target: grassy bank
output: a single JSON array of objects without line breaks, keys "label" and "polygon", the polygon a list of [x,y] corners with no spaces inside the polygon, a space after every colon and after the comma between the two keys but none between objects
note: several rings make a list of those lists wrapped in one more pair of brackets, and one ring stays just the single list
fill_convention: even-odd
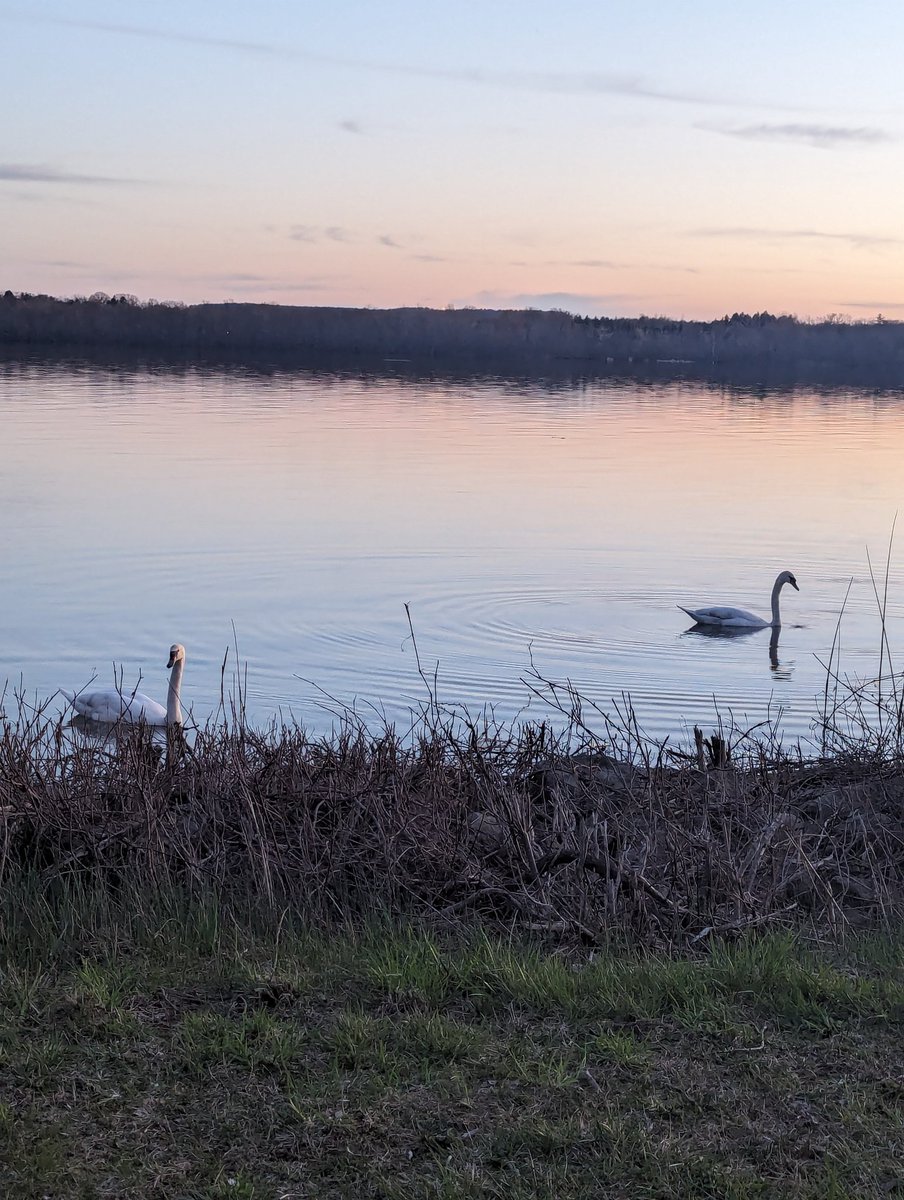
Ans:
[{"label": "grassy bank", "polygon": [[849,738],[812,760],[742,731],[722,731],[681,752],[645,741],[629,719],[595,737],[572,696],[566,726],[504,728],[427,708],[408,730],[369,730],[347,717],[327,739],[287,726],[257,732],[235,719],[160,742],[145,728],[91,737],[23,706],[0,726],[0,1196],[15,1198],[220,1198],[617,1197],[904,1197],[899,1164],[904,1154],[904,953],[899,931],[904,899],[904,784],[899,737]]},{"label": "grassy bank", "polygon": [[480,932],[442,933],[412,924],[314,932],[287,914],[241,918],[215,902],[125,894],[70,886],[50,891],[23,883],[2,896],[0,1011],[0,1192],[6,1197],[284,1198],[351,1196],[406,1200],[418,1197],[883,1197],[904,1195],[900,1171],[904,1148],[904,946],[887,935],[861,935],[841,948],[817,948],[786,933],[715,943],[693,957],[599,949],[563,951]]}]

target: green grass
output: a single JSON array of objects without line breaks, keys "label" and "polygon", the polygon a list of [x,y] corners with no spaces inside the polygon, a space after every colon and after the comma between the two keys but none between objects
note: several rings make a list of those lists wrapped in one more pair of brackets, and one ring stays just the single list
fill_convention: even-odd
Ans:
[{"label": "green grass", "polygon": [[317,933],[278,915],[247,914],[242,919],[210,900],[110,898],[73,889],[49,899],[13,889],[0,898],[0,1193],[6,1200],[135,1197],[181,1200],[353,1197],[358,1200],[593,1198],[904,1198],[904,943],[886,935],[818,949],[786,934],[718,944],[692,958],[611,950],[566,954],[481,933],[450,940],[423,927],[382,925]]}]

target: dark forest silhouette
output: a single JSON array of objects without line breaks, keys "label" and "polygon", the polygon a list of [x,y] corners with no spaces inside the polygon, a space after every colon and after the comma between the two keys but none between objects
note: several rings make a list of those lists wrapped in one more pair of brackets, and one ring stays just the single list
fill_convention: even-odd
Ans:
[{"label": "dark forest silhouette", "polygon": [[402,308],[384,310],[241,303],[182,304],[139,301],[135,296],[97,294],[69,299],[7,291],[0,295],[0,344],[13,345],[126,348],[183,354],[216,352],[367,355],[454,359],[576,360],[600,368],[638,364],[686,365],[704,369],[714,366],[835,370],[851,373],[882,371],[904,379],[904,322],[878,319],[854,322],[838,315],[815,323],[784,315],[738,313],[710,322],[641,316],[636,318],[580,317],[562,311]]}]

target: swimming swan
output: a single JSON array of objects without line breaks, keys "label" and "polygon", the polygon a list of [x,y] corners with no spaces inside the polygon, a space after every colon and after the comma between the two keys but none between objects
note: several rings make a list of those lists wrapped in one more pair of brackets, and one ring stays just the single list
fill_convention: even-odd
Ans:
[{"label": "swimming swan", "polygon": [[166,708],[141,692],[131,693],[113,688],[84,691],[77,693],[59,689],[79,715],[90,720],[112,724],[121,721],[136,724],[140,722],[155,726],[182,725],[180,695],[185,656],[185,648],[180,644],[172,644],[167,669],[173,669],[169,682]]},{"label": "swimming swan", "polygon": [[772,621],[765,620],[755,614],[739,608],[720,606],[713,606],[692,610],[680,605],[677,606],[699,624],[715,626],[753,629],[770,627],[778,628],[782,625],[779,606],[779,595],[782,588],[786,583],[790,583],[796,591],[800,589],[792,572],[786,570],[779,574],[773,587],[771,598]]}]

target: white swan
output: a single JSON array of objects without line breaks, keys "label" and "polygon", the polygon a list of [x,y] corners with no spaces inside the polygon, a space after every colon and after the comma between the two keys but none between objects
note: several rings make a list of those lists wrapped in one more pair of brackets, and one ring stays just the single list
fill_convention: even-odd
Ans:
[{"label": "white swan", "polygon": [[766,620],[752,613],[742,609],[724,606],[711,606],[694,610],[678,605],[680,609],[688,614],[693,620],[702,625],[753,629],[770,627],[778,628],[782,625],[779,606],[779,595],[782,588],[786,583],[790,583],[796,591],[800,589],[792,572],[785,570],[778,575],[772,590],[771,599],[772,620]]},{"label": "white swan", "polygon": [[79,715],[89,720],[112,724],[122,721],[134,724],[141,722],[154,726],[182,725],[180,695],[185,656],[185,648],[180,644],[172,644],[166,669],[173,669],[169,682],[166,708],[141,692],[132,693],[114,688],[77,692],[59,689]]}]

